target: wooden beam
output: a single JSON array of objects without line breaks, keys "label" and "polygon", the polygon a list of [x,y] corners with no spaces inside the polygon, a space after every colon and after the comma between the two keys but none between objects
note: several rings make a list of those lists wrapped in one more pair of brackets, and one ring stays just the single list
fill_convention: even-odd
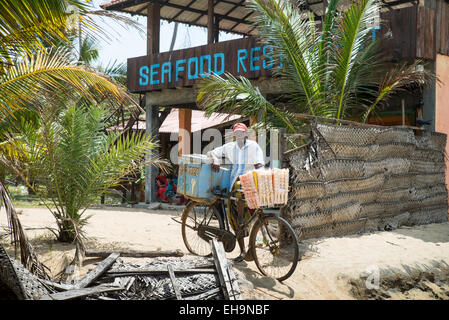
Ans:
[{"label": "wooden beam", "polygon": [[[337,119],[333,118],[329,118],[317,116],[314,116],[305,114],[293,113],[294,118],[302,119],[315,120],[326,122],[334,123],[334,124],[338,123],[356,126],[359,127],[370,127],[385,128],[386,126],[375,125],[371,124],[363,123],[354,121]],[[418,130],[423,130],[425,131],[426,129],[418,127],[412,126],[391,126],[394,127],[405,128],[409,129]]]},{"label": "wooden beam", "polygon": [[127,250],[112,250],[114,251],[106,250],[89,250],[89,249],[85,251],[85,257],[108,257],[111,253],[115,252],[119,254],[123,257],[148,257],[152,258],[157,257],[181,257],[184,255],[181,250],[169,251],[171,250],[165,251],[149,251]]},{"label": "wooden beam", "polygon": [[77,289],[85,288],[101,276],[106,270],[112,266],[120,255],[119,253],[111,253],[108,257],[99,264],[95,269],[90,272],[73,286]]},{"label": "wooden beam", "polygon": [[[241,19],[244,20],[251,16],[254,12],[250,12]],[[238,22],[234,24],[229,31],[231,31],[240,24],[242,23],[240,22]]]},{"label": "wooden beam", "polygon": [[[178,16],[182,14],[185,10],[180,9],[180,10],[176,15],[172,17],[172,20],[176,19]],[[191,2],[187,4],[186,8],[188,8],[197,0],[192,0]]]}]

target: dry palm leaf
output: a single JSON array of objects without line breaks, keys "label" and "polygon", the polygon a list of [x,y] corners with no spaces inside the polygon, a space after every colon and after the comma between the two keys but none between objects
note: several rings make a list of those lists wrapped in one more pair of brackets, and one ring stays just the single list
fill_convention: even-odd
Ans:
[{"label": "dry palm leaf", "polygon": [[30,272],[40,278],[49,280],[50,278],[45,269],[49,269],[39,262],[39,261],[33,247],[25,234],[18,217],[15,209],[11,201],[5,185],[0,180],[0,194],[4,204],[7,216],[8,221],[11,231],[11,240],[14,244],[15,250],[15,255],[17,258],[17,244],[21,245],[20,246],[21,262]]}]

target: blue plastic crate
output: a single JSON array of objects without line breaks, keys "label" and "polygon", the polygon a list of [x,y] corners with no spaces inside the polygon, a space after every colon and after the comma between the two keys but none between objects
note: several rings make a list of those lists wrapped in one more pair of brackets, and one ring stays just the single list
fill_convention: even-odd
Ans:
[{"label": "blue plastic crate", "polygon": [[212,167],[212,159],[211,159],[204,155],[181,155],[179,161],[179,168],[177,192],[189,198],[206,199],[212,199],[214,196],[214,190],[229,192],[231,167],[229,166],[222,166],[218,172],[213,172]]}]

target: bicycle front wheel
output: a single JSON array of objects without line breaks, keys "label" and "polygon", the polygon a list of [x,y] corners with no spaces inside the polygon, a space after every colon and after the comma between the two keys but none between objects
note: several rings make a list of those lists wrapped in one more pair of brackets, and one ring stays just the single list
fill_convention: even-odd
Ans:
[{"label": "bicycle front wheel", "polygon": [[276,279],[280,281],[284,280],[292,275],[297,265],[299,258],[299,247],[297,238],[290,224],[282,218],[274,215],[262,215],[256,222],[252,229],[249,241],[250,247],[255,263],[262,274]]},{"label": "bicycle front wheel", "polygon": [[209,242],[209,237],[204,233],[205,228],[212,227],[210,228],[224,229],[224,224],[222,219],[215,204],[211,205],[206,205],[195,202],[189,202],[186,206],[181,217],[182,229],[182,235],[184,243],[189,252],[196,255],[203,256],[207,256],[211,254],[211,250]]}]

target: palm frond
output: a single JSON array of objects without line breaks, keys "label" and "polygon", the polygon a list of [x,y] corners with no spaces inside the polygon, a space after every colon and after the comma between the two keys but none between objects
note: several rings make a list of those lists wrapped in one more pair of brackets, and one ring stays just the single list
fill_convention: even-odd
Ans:
[{"label": "palm frond", "polygon": [[[9,69],[7,73],[0,77],[0,112],[3,116],[10,115],[13,111],[24,107],[31,102],[35,101],[35,98],[46,94],[65,89],[67,94],[73,93],[81,96],[91,101],[96,101],[107,98],[112,97],[122,103],[128,104],[135,103],[118,85],[93,70],[86,67],[77,65],[72,59],[70,53],[64,49],[51,53],[39,53],[18,63]],[[67,93],[67,84],[72,90]]]},{"label": "palm frond", "polygon": [[433,81],[438,80],[435,74],[425,70],[424,67],[425,62],[418,60],[411,64],[404,62],[395,66],[391,66],[390,70],[388,71],[380,82],[377,92],[377,97],[372,104],[367,107],[365,112],[362,117],[363,122],[366,122],[371,114],[379,104],[384,103],[393,95],[401,91],[406,91],[417,85],[423,86],[427,85]]},{"label": "palm frond", "polygon": [[88,7],[83,1],[75,0],[29,0],[25,1],[9,0],[0,1],[0,53],[5,63],[12,64],[20,56],[26,56],[45,49],[43,42],[47,41],[53,43],[52,40],[61,40],[68,41],[65,32],[68,20],[72,14],[71,10],[81,12],[85,12]]},{"label": "palm frond", "polygon": [[209,116],[214,112],[221,112],[230,114],[239,114],[243,116],[253,116],[258,114],[261,109],[264,114],[274,114],[290,132],[294,132],[294,126],[291,120],[287,113],[277,108],[267,100],[257,87],[253,86],[249,80],[243,77],[237,78],[227,72],[225,78],[214,74],[209,78],[200,83],[198,87],[199,93],[197,99],[198,105],[205,110],[207,116]]},{"label": "palm frond", "polygon": [[343,114],[348,96],[348,85],[350,76],[360,54],[359,54],[366,42],[367,37],[370,31],[367,23],[376,17],[374,16],[379,12],[380,6],[376,0],[362,0],[353,4],[349,9],[345,11],[341,23],[339,27],[340,31],[338,32],[339,36],[336,40],[339,44],[335,46],[335,61],[336,66],[335,71],[335,87],[338,93],[337,97],[335,118],[339,119]]}]

